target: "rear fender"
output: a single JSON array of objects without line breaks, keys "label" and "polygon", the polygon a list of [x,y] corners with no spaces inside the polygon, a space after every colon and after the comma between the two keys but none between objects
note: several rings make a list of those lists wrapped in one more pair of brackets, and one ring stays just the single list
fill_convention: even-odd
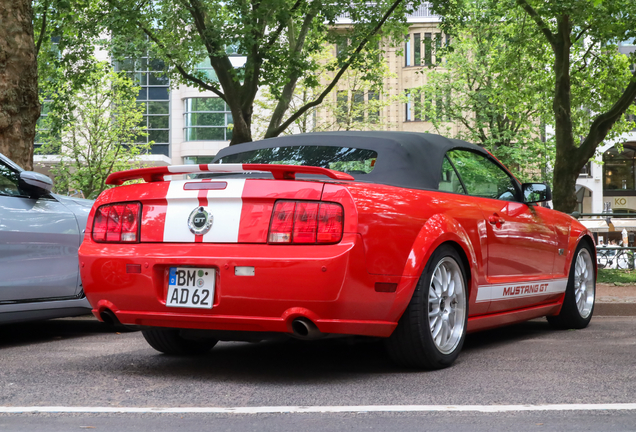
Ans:
[{"label": "rear fender", "polygon": [[469,304],[473,304],[476,298],[478,278],[473,273],[473,269],[478,268],[476,255],[465,229],[452,217],[442,214],[437,214],[428,219],[420,231],[409,253],[403,272],[403,279],[410,279],[412,283],[397,292],[391,315],[400,317],[406,308],[429,259],[435,250],[441,245],[448,242],[453,243],[460,247],[468,261],[469,265],[467,269]]}]

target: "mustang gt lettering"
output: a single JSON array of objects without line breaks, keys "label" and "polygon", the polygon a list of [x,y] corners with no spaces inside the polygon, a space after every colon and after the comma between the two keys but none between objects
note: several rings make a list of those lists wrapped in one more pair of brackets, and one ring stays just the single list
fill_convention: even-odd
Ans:
[{"label": "mustang gt lettering", "polygon": [[[547,184],[520,182],[483,147],[436,135],[401,132],[331,132],[288,136],[232,146],[221,150],[210,164],[144,168],[111,174],[106,183],[120,186],[104,191],[95,202],[79,253],[83,288],[98,319],[141,328],[143,336],[154,349],[167,354],[193,355],[207,352],[220,340],[256,341],[283,336],[304,339],[352,335],[382,338],[393,361],[405,367],[436,369],[450,366],[460,354],[467,333],[541,317],[557,328],[582,329],[591,321],[595,303],[596,252],[590,231],[568,215],[538,205],[552,198]],[[182,174],[192,177],[184,180],[164,180]],[[123,184],[141,178],[145,183]]]}]

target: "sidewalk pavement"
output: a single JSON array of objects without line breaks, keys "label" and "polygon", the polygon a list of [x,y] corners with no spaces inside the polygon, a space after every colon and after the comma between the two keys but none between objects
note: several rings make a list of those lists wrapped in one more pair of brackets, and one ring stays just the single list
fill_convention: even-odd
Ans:
[{"label": "sidewalk pavement", "polygon": [[636,286],[632,285],[626,286],[617,286],[598,283],[596,289],[596,302],[594,312],[594,316],[636,316]]}]

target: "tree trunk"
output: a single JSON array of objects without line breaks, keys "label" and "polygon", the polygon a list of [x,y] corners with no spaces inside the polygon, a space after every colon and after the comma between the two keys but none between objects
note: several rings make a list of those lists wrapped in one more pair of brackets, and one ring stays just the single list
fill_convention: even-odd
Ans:
[{"label": "tree trunk", "polygon": [[229,146],[252,141],[251,128],[251,116],[245,114],[240,108],[240,103],[236,101],[235,106],[231,106],[228,102],[233,118],[233,122],[232,139]]},{"label": "tree trunk", "polygon": [[563,157],[558,156],[559,152],[557,149],[557,154],[554,172],[553,183],[553,197],[554,209],[567,213],[572,213],[576,208],[577,202],[575,194],[575,188],[578,175],[581,169],[577,160],[573,158]]},{"label": "tree trunk", "polygon": [[40,106],[38,93],[37,59],[35,53],[31,0],[12,0],[0,2],[0,151],[26,170],[33,170],[33,146],[36,124],[40,114]]},{"label": "tree trunk", "polygon": [[558,25],[558,31],[555,35],[555,42],[553,46],[555,57],[553,70],[555,75],[555,91],[553,103],[553,110],[555,118],[555,137],[556,157],[553,186],[554,191],[553,200],[555,209],[568,213],[573,212],[576,206],[575,185],[578,174],[576,166],[579,161],[577,148],[574,143],[571,107],[570,53],[571,48],[570,35],[570,25],[568,16],[561,16],[557,19]]}]

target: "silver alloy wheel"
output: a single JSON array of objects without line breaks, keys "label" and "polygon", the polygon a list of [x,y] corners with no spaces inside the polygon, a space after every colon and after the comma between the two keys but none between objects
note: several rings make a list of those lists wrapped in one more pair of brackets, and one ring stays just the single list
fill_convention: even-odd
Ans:
[{"label": "silver alloy wheel", "polygon": [[438,263],[434,271],[429,288],[428,301],[428,308],[429,326],[433,341],[438,349],[443,354],[450,354],[456,349],[464,333],[465,321],[466,296],[463,277],[460,267],[454,259],[447,256]]},{"label": "silver alloy wheel", "polygon": [[588,318],[591,313],[594,303],[595,292],[594,283],[595,274],[590,252],[585,248],[581,248],[576,258],[574,274],[574,288],[575,300],[579,314],[584,319]]}]

